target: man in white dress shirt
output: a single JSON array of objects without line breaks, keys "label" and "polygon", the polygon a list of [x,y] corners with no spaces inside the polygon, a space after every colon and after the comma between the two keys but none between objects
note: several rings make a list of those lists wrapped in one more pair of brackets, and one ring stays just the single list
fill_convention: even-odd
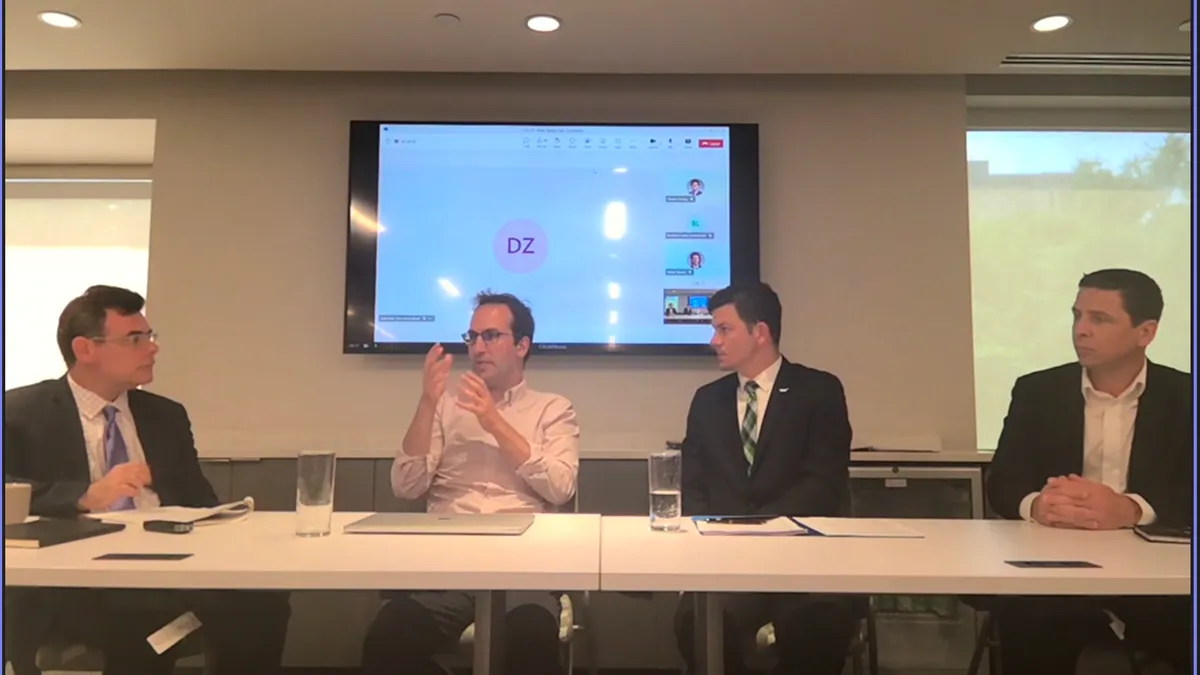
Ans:
[{"label": "man in white dress shirt", "polygon": [[[1056,528],[1110,530],[1157,523],[1189,525],[1193,507],[1193,397],[1191,375],[1147,360],[1146,349],[1154,339],[1164,306],[1161,290],[1151,277],[1131,269],[1106,269],[1082,277],[1073,308],[1073,339],[1078,361],[1023,376],[1015,384],[1008,413],[987,478],[988,501],[998,515]],[[1184,672],[1190,663],[1190,598],[993,598],[1005,671],[1030,675],[1073,672],[1080,652],[1095,642],[1117,639]],[[1154,545],[1146,544],[1145,556],[1155,556]],[[1079,551],[1079,559],[1088,559],[1086,546]]]},{"label": "man in white dress shirt", "polygon": [[[463,335],[473,367],[458,382],[455,392],[446,391],[452,358],[437,344],[426,355],[422,396],[392,467],[392,484],[395,495],[411,500],[425,496],[429,513],[527,513],[553,510],[569,503],[575,495],[578,470],[579,429],[571,403],[564,397],[531,389],[524,380],[524,368],[532,347],[534,321],[530,308],[510,294],[480,293],[469,331]],[[416,592],[393,594],[374,621],[364,642],[363,669],[367,675],[422,675],[445,672],[432,660],[436,653],[450,650],[474,619],[474,596],[463,592]],[[548,591],[544,593],[508,593],[508,612],[505,629],[505,672],[524,675],[548,675],[560,672],[558,641],[560,601]]]}]

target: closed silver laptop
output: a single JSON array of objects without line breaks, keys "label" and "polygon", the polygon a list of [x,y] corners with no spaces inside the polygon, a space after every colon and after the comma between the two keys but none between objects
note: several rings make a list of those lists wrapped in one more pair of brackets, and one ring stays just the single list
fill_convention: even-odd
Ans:
[{"label": "closed silver laptop", "polygon": [[347,525],[343,531],[348,534],[440,534],[463,535],[521,535],[533,524],[534,514],[465,514],[377,513]]}]

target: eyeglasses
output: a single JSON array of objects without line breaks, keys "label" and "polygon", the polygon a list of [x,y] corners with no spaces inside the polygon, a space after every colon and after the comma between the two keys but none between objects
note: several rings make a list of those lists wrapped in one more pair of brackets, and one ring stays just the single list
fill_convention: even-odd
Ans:
[{"label": "eyeglasses", "polygon": [[135,348],[142,348],[147,347],[151,344],[157,344],[159,336],[154,331],[145,333],[133,333],[128,335],[112,337],[105,336],[91,337],[90,339],[96,342],[103,343],[114,343],[125,344]]},{"label": "eyeglasses", "polygon": [[493,345],[500,337],[505,336],[512,335],[512,333],[490,329],[482,332],[470,331],[466,332],[462,336],[464,343],[469,346],[473,345],[477,339],[482,338],[485,345]]}]

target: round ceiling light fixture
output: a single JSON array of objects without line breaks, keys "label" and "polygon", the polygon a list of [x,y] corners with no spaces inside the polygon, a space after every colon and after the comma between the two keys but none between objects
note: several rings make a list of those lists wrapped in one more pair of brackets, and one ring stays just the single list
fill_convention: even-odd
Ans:
[{"label": "round ceiling light fixture", "polygon": [[557,31],[561,26],[561,21],[556,17],[549,15],[534,15],[527,18],[526,24],[529,29],[536,32],[547,33]]},{"label": "round ceiling light fixture", "polygon": [[1070,25],[1072,21],[1071,17],[1064,15],[1052,15],[1040,19],[1034,22],[1031,26],[1033,31],[1041,33],[1046,33],[1060,30]]},{"label": "round ceiling light fixture", "polygon": [[1186,20],[1179,25],[1178,28],[1181,32],[1190,33],[1192,29],[1192,24],[1191,20]]},{"label": "round ceiling light fixture", "polygon": [[54,11],[45,11],[38,14],[38,19],[47,25],[58,28],[71,29],[78,28],[82,25],[82,21],[73,15],[62,12]]}]

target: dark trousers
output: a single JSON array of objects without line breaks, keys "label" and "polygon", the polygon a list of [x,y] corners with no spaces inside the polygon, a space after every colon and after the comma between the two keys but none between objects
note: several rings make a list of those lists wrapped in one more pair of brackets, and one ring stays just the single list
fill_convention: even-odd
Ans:
[{"label": "dark trousers", "polygon": [[1002,670],[1009,675],[1073,675],[1084,647],[1120,641],[1111,626],[1112,619],[1105,610],[1124,623],[1124,644],[1132,650],[1145,652],[1151,659],[1171,665],[1179,675],[1190,672],[1192,643],[1191,596],[1164,597],[1081,598],[1077,597],[1000,597],[989,599],[999,635]]},{"label": "dark trousers", "polygon": [[[204,639],[207,670],[224,675],[268,675],[279,672],[291,610],[288,593],[251,591],[176,591],[6,588],[6,659],[11,660],[15,675],[36,675],[36,651],[43,645],[54,643],[80,644],[104,652],[105,675],[169,675],[181,654],[188,651],[191,640]],[[161,655],[154,653],[146,638],[187,611],[194,612],[202,627]]]},{"label": "dark trousers", "polygon": [[[747,650],[754,646],[756,633],[767,623],[773,623],[776,637],[775,647],[776,663],[772,673],[779,675],[798,673],[817,675],[840,675],[843,671],[849,647],[863,613],[857,598],[836,595],[747,593],[743,594],[718,594],[723,612],[724,668],[727,675],[742,675],[748,672],[746,662]],[[698,672],[695,657],[695,604],[692,595],[688,594],[682,598],[676,616],[676,634],[678,647],[690,673]]]},{"label": "dark trousers", "polygon": [[[444,675],[445,671],[434,662],[434,655],[454,650],[462,633],[475,620],[475,598],[464,591],[392,593],[368,630],[363,649],[362,664],[364,675]],[[561,675],[559,652],[559,627],[560,605],[557,597],[550,593],[508,592],[503,644],[496,644],[494,648],[504,650],[504,672],[513,675]]]}]

